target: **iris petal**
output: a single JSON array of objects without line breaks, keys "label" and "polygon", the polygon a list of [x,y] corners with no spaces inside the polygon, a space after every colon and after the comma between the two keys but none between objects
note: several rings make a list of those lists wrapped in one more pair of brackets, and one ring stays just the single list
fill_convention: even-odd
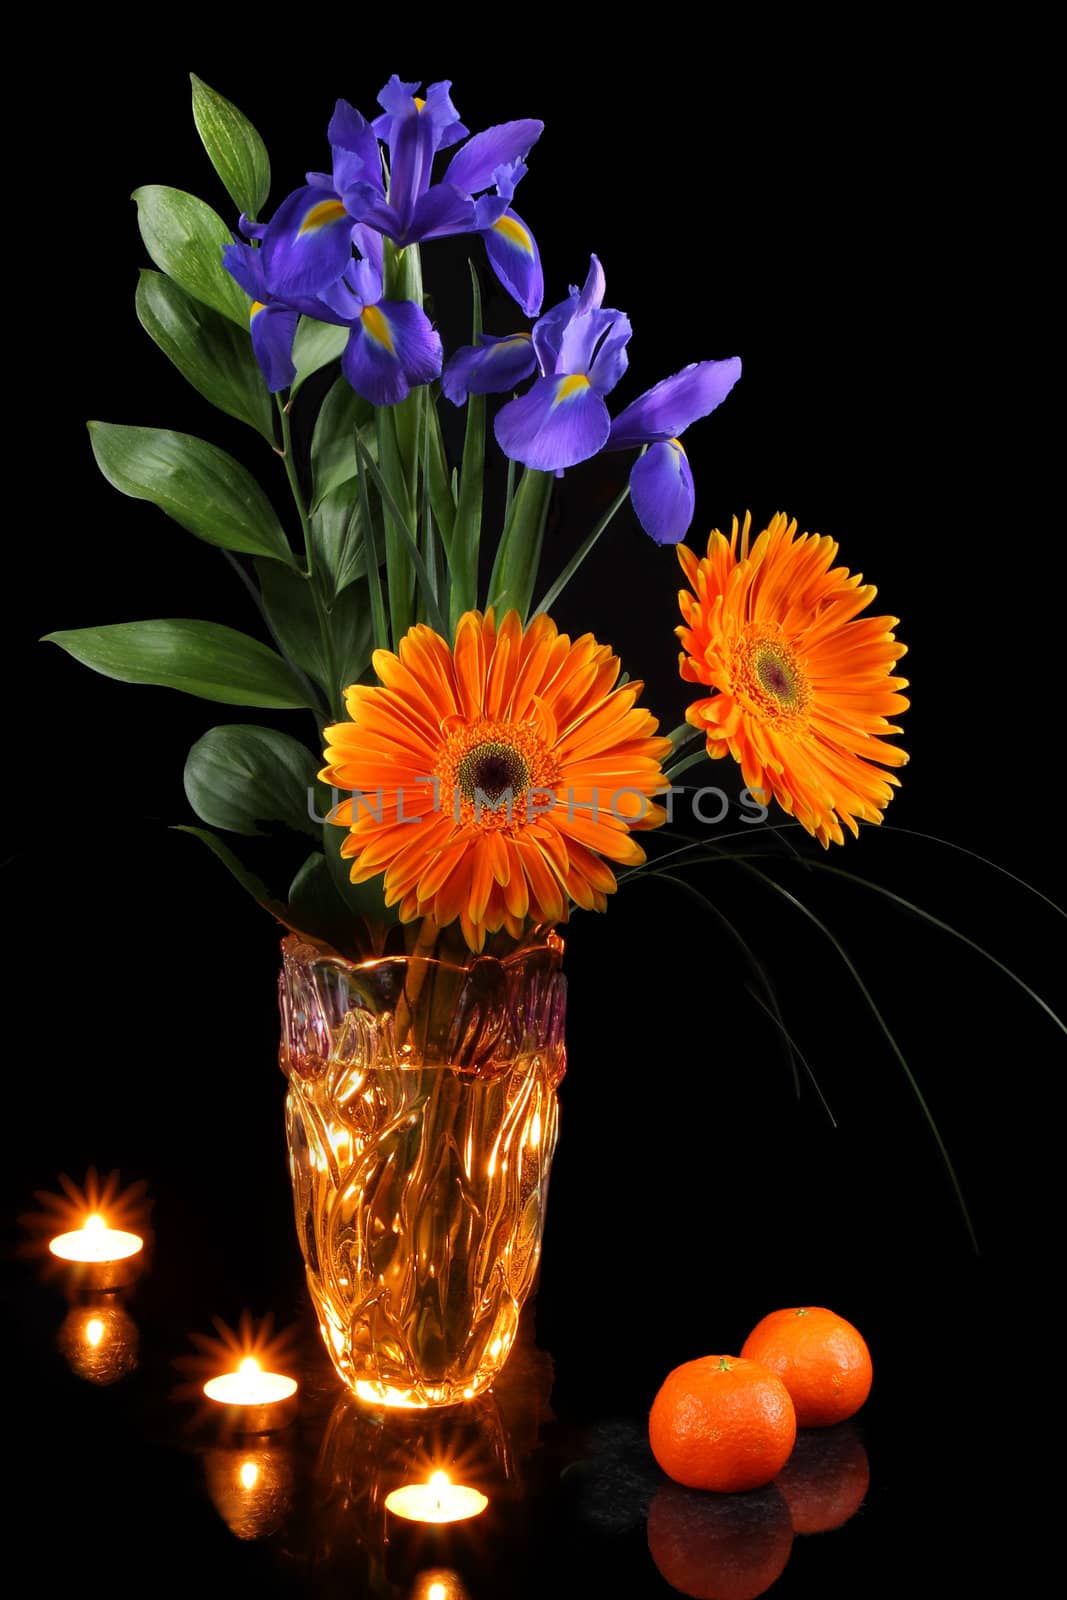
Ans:
[{"label": "iris petal", "polygon": [[474,219],[474,205],[470,198],[448,185],[434,185],[418,198],[407,232],[407,242],[413,242],[471,231]]},{"label": "iris petal", "polygon": [[261,246],[264,274],[273,294],[285,297],[291,294],[314,295],[341,276],[351,259],[352,220],[339,196],[314,186],[307,186],[294,192],[282,203],[268,227]]},{"label": "iris petal", "polygon": [[350,173],[349,182],[355,181],[357,171],[350,157],[359,161],[358,175],[361,180],[369,182],[384,193],[381,175],[381,160],[377,137],[372,127],[357,109],[345,100],[339,98],[329,125],[328,138],[334,153],[334,171],[339,192],[346,186],[341,171]]},{"label": "iris petal", "polygon": [[255,300],[264,301],[270,296],[263,275],[262,252],[253,249],[249,244],[234,243],[223,248],[222,257],[224,267],[243,290]]},{"label": "iris petal", "polygon": [[291,384],[295,376],[295,367],[292,358],[292,348],[299,316],[297,311],[278,305],[255,302],[250,324],[253,351],[269,390],[275,392]]},{"label": "iris petal", "polygon": [[537,244],[526,225],[510,208],[483,234],[489,259],[496,276],[529,317],[536,317],[540,311],[544,290],[543,272]]},{"label": "iris petal", "polygon": [[692,521],[695,507],[695,492],[691,470],[684,449],[675,441],[654,444],[634,465],[630,477],[631,498],[639,523],[657,544],[676,544],[682,541]]},{"label": "iris petal", "polygon": [[499,338],[481,334],[479,346],[467,346],[457,352],[445,368],[442,385],[445,396],[456,405],[463,404],[469,393],[500,393],[510,391],[536,371],[536,362],[529,334],[518,334]]},{"label": "iris petal", "polygon": [[342,371],[354,389],[374,405],[393,405],[404,399],[413,385],[428,383],[440,374],[443,355],[441,341],[422,309],[412,302],[380,301],[376,306],[368,307],[354,327],[342,357]]},{"label": "iris petal", "polygon": [[690,425],[716,408],[728,394],[741,375],[741,361],[735,357],[726,360],[708,361],[691,364],[678,373],[662,381],[632,402],[613,422],[607,448],[614,450],[678,437]]},{"label": "iris petal", "polygon": [[622,313],[613,313],[614,320],[606,335],[598,347],[594,361],[588,370],[590,381],[595,389],[602,395],[610,393],[624,375],[628,365],[627,345],[632,335],[632,329],[628,318]]},{"label": "iris petal", "polygon": [[391,168],[389,190],[389,203],[396,211],[400,220],[400,235],[405,242],[414,214],[417,201],[429,186],[434,150],[434,129],[430,119],[417,113],[395,120],[390,143]]},{"label": "iris petal", "polygon": [[497,415],[494,430],[498,442],[507,456],[535,469],[546,471],[558,471],[589,458],[601,449],[610,429],[610,421],[605,403],[583,376],[563,375],[537,379],[527,394],[506,404]]},{"label": "iris petal", "polygon": [[523,159],[544,130],[544,124],[537,119],[522,119],[491,127],[471,137],[454,156],[445,172],[443,181],[452,184],[468,195],[474,195],[490,187],[496,180],[496,169]]},{"label": "iris petal", "polygon": [[557,372],[588,374],[601,344],[615,331],[617,323],[621,320],[627,339],[630,333],[629,324],[623,313],[611,310],[593,309],[586,313],[575,315],[564,329],[556,365]]}]

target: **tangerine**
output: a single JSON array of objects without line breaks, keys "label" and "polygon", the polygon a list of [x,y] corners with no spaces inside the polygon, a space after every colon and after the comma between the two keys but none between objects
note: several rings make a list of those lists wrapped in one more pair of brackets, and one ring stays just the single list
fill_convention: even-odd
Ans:
[{"label": "tangerine", "polygon": [[855,1326],[825,1307],[784,1308],[766,1315],[751,1332],[741,1349],[744,1356],[769,1368],[781,1378],[792,1398],[799,1427],[831,1426],[853,1416],[866,1400],[872,1384],[873,1370],[868,1347]]},{"label": "tangerine", "polygon": [[788,1391],[776,1374],[754,1361],[737,1357],[713,1355],[684,1363],[669,1373],[655,1398],[649,1418],[649,1439],[656,1461],[671,1478],[687,1487],[726,1493],[762,1487],[778,1474],[791,1452],[796,1436],[796,1415]]}]

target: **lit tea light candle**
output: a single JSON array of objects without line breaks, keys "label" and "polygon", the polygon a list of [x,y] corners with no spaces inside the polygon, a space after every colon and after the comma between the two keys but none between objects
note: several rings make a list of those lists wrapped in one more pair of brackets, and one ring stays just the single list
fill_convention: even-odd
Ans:
[{"label": "lit tea light candle", "polygon": [[59,1235],[50,1241],[49,1248],[51,1254],[67,1264],[85,1287],[96,1290],[112,1290],[128,1284],[139,1274],[143,1261],[143,1239],[137,1234],[109,1228],[101,1216],[95,1214],[89,1217],[81,1229]]},{"label": "lit tea light candle", "polygon": [[248,1357],[241,1361],[237,1370],[208,1380],[203,1386],[204,1395],[224,1408],[228,1421],[241,1431],[250,1433],[269,1432],[289,1424],[295,1413],[295,1398],[298,1388],[296,1380],[282,1374],[263,1371],[255,1357]]},{"label": "lit tea light candle", "polygon": [[484,1512],[489,1502],[486,1496],[473,1488],[452,1484],[444,1471],[435,1471],[427,1483],[405,1485],[390,1492],[385,1498],[386,1509],[407,1520],[428,1523],[449,1523],[467,1519]]}]

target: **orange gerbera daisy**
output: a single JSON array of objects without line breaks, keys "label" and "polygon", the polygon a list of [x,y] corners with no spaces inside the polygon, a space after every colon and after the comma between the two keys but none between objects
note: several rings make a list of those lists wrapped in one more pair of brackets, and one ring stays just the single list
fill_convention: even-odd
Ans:
[{"label": "orange gerbera daisy", "polygon": [[630,831],[659,825],[665,814],[650,798],[668,788],[660,766],[672,743],[655,735],[658,723],[635,703],[644,685],[635,681],[615,689],[620,661],[589,633],[573,641],[542,614],[524,629],[517,612],[510,611],[497,627],[492,611],[466,613],[457,624],[455,649],[428,626],[415,625],[400,642],[398,654],[379,649],[372,660],[383,687],[353,686],[345,692],[350,721],[328,727],[324,782],[355,792],[331,816],[350,829],[340,851],[352,859],[351,878],[358,883],[384,871],[386,904],[399,906],[401,921],[430,916],[441,926],[459,919],[470,949],[481,950],[487,933],[504,929],[519,938],[527,921],[549,925],[566,919],[570,904],[602,910],[617,881],[604,859],[629,866],[645,860]]},{"label": "orange gerbera daisy", "polygon": [[729,752],[739,763],[750,791],[772,797],[824,845],[843,842],[842,822],[857,835],[857,818],[878,824],[899,779],[881,768],[903,766],[907,754],[883,738],[902,731],[886,719],[909,706],[899,691],[908,684],[891,670],[907,648],[894,638],[895,617],[857,618],[877,592],[842,567],[832,567],[839,545],[829,537],[796,533],[797,524],[779,513],[749,548],[751,517],[746,512],[738,550],[738,523],[735,517],[729,542],[718,530],[711,533],[705,559],[679,545],[679,558],[694,593],[682,591],[679,598],[684,625],[676,630],[684,648],[679,664],[683,679],[711,686],[713,694],[690,705],[686,720],[706,733],[708,755],[719,757]]}]

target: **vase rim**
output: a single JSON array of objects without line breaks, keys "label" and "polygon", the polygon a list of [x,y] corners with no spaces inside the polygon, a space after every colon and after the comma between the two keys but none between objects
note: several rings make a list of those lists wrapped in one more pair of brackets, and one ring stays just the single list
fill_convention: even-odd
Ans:
[{"label": "vase rim", "polygon": [[418,963],[455,971],[470,971],[483,962],[505,967],[520,963],[534,953],[547,950],[561,960],[565,949],[564,941],[553,928],[535,930],[517,944],[514,949],[503,955],[469,952],[466,961],[451,960],[441,957],[416,953],[390,953],[355,961],[327,947],[318,945],[295,933],[286,934],[280,942],[283,955],[308,965],[317,962],[325,962],[352,972],[365,973],[397,964],[410,965]]}]

